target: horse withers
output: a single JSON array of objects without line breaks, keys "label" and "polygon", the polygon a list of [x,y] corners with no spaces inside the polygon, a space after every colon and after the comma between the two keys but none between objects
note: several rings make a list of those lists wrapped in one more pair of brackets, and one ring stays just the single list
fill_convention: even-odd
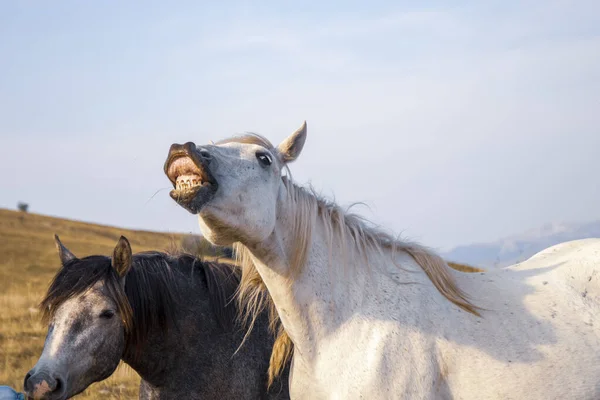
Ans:
[{"label": "horse withers", "polygon": [[239,273],[235,266],[204,261],[189,255],[174,256],[158,252],[132,253],[128,240],[121,236],[111,257],[97,255],[77,258],[55,237],[62,265],[52,282],[41,306],[49,328],[42,354],[34,367],[25,377],[24,386],[27,396],[36,399],[66,399],[81,393],[91,384],[108,378],[115,370],[121,360],[128,364],[141,376],[139,399],[206,398],[235,399],[289,399],[287,370],[267,389],[269,359],[274,340],[265,316],[257,323],[240,348],[246,330],[237,322],[237,305],[231,301],[239,284]]}]

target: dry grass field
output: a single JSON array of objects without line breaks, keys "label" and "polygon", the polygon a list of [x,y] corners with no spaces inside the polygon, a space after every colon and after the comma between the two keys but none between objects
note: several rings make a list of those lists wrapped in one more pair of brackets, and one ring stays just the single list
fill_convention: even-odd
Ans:
[{"label": "dry grass field", "polygon": [[[37,306],[60,265],[53,239],[54,233],[58,234],[65,245],[77,256],[96,254],[110,255],[120,235],[125,235],[131,243],[134,252],[153,249],[161,250],[180,243],[181,235],[129,230],[1,209],[0,211],[0,384],[9,385],[20,391],[25,374],[34,366],[41,352],[47,328],[41,324]],[[110,378],[102,382],[91,385],[79,398],[86,399],[137,399],[139,379],[138,375],[123,363]]]}]

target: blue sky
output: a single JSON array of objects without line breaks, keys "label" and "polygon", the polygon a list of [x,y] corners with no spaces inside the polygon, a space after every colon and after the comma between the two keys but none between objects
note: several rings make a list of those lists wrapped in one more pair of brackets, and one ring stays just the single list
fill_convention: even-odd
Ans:
[{"label": "blue sky", "polygon": [[553,221],[583,221],[600,219],[598,174],[600,161],[600,5],[595,1],[461,2],[348,2],[163,2],[38,2],[0,2],[0,207],[14,208],[18,201],[28,201],[35,212],[129,227],[168,231],[199,232],[197,220],[172,202],[161,166],[172,142],[205,142],[245,131],[259,132],[277,143],[307,119],[309,136],[302,157],[291,167],[295,179],[312,185],[345,205],[362,200],[369,206],[356,209],[367,217],[409,237],[439,248],[494,239]]}]

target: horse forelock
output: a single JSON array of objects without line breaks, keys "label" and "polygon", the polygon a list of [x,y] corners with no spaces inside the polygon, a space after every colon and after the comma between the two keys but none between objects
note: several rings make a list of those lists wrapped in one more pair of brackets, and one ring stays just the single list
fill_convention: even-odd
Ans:
[{"label": "horse forelock", "polygon": [[[235,143],[257,145],[263,147],[271,152],[275,155],[279,155],[279,150],[266,138],[260,134],[252,133],[247,133],[245,134],[224,139],[214,144],[221,145],[231,143]],[[285,162],[282,166],[282,171],[285,171],[286,175],[291,178],[291,172],[287,164]]]},{"label": "horse forelock", "polygon": [[103,283],[105,288],[117,307],[125,328],[126,336],[131,334],[134,324],[132,308],[123,289],[118,276],[111,264],[111,258],[104,256],[95,255],[79,259],[75,259],[62,266],[53,279],[44,298],[39,305],[43,322],[48,323],[53,317],[58,307],[68,300],[84,293],[89,290],[99,282]]},{"label": "horse forelock", "polygon": [[272,151],[276,150],[272,143],[268,139],[263,136],[259,134],[253,133],[246,133],[242,135],[235,136],[221,140],[215,143],[217,145],[232,143],[249,144],[258,145]]}]

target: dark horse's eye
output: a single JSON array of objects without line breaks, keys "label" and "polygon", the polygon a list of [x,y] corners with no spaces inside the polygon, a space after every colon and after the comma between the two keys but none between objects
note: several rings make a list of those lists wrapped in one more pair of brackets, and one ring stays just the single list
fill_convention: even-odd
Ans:
[{"label": "dark horse's eye", "polygon": [[108,310],[103,310],[100,315],[100,318],[107,319],[108,319],[112,318],[115,314],[116,313],[112,310],[106,309]]},{"label": "dark horse's eye", "polygon": [[268,153],[264,152],[257,152],[256,155],[257,158],[260,163],[264,166],[269,166],[272,164],[272,160],[270,155]]}]

